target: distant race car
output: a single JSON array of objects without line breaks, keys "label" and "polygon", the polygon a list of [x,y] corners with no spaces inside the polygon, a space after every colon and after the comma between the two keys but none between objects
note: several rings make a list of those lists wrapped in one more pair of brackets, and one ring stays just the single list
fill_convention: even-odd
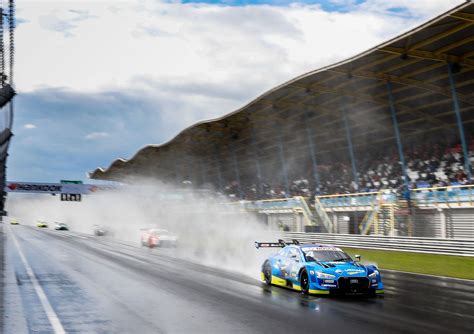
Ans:
[{"label": "distant race car", "polygon": [[151,248],[156,247],[177,247],[178,237],[172,234],[168,230],[162,229],[157,229],[151,228],[153,229],[142,229],[141,238],[141,246],[147,246]]},{"label": "distant race car", "polygon": [[11,219],[10,222],[11,225],[19,225],[19,222],[15,219]]},{"label": "distant race car", "polygon": [[48,226],[47,222],[43,221],[37,221],[37,222],[36,226],[40,228],[47,228]]},{"label": "distant race car", "polygon": [[102,226],[96,225],[93,226],[94,234],[94,235],[99,236],[103,236],[107,234],[107,230]]},{"label": "distant race car", "polygon": [[63,230],[68,231],[69,229],[68,225],[64,223],[56,223],[55,228],[55,230]]},{"label": "distant race car", "polygon": [[267,247],[278,247],[282,249],[268,258],[262,265],[261,278],[266,284],[281,286],[302,292],[306,294],[352,294],[375,295],[384,293],[384,287],[379,270],[375,265],[361,265],[360,256],[356,255],[354,260],[346,253],[338,247],[318,244],[300,244],[295,240],[290,243],[280,240],[276,242],[255,242],[256,248]]}]

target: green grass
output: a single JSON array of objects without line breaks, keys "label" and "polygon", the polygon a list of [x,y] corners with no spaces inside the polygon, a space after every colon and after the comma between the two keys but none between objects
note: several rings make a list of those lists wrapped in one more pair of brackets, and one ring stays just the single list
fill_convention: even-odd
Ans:
[{"label": "green grass", "polygon": [[373,263],[382,269],[389,269],[410,272],[461,278],[474,280],[474,257],[453,256],[447,255],[426,254],[406,252],[361,249],[352,248],[342,248],[353,257],[356,253],[362,256],[361,263]]}]

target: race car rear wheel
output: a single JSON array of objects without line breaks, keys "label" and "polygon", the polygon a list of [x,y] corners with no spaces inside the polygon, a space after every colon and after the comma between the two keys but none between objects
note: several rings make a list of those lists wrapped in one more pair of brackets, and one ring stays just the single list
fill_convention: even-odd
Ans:
[{"label": "race car rear wheel", "polygon": [[272,273],[270,261],[266,260],[263,265],[262,267],[262,271],[264,275],[264,279],[266,284],[269,285],[271,284],[271,279]]},{"label": "race car rear wheel", "polygon": [[306,269],[303,269],[300,274],[300,284],[302,293],[307,294],[309,293],[309,285],[310,287],[309,281],[309,277],[307,272]]}]

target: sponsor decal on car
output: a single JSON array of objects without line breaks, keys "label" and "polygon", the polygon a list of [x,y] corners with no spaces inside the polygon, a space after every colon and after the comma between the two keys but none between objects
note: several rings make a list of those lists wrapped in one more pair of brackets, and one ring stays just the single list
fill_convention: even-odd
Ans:
[{"label": "sponsor decal on car", "polygon": [[304,247],[300,248],[305,252],[312,251],[337,251],[341,252],[343,251],[339,248],[333,247]]},{"label": "sponsor decal on car", "polygon": [[360,269],[346,269],[345,272],[350,275],[355,275],[365,273],[365,271]]}]

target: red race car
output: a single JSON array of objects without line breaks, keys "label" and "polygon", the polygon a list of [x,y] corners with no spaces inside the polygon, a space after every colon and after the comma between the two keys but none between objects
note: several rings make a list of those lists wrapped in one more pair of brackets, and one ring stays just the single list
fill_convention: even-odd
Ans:
[{"label": "red race car", "polygon": [[161,229],[157,229],[154,228],[150,229],[141,229],[141,245],[150,247],[148,248],[161,247],[176,247],[178,238],[167,230]]}]

